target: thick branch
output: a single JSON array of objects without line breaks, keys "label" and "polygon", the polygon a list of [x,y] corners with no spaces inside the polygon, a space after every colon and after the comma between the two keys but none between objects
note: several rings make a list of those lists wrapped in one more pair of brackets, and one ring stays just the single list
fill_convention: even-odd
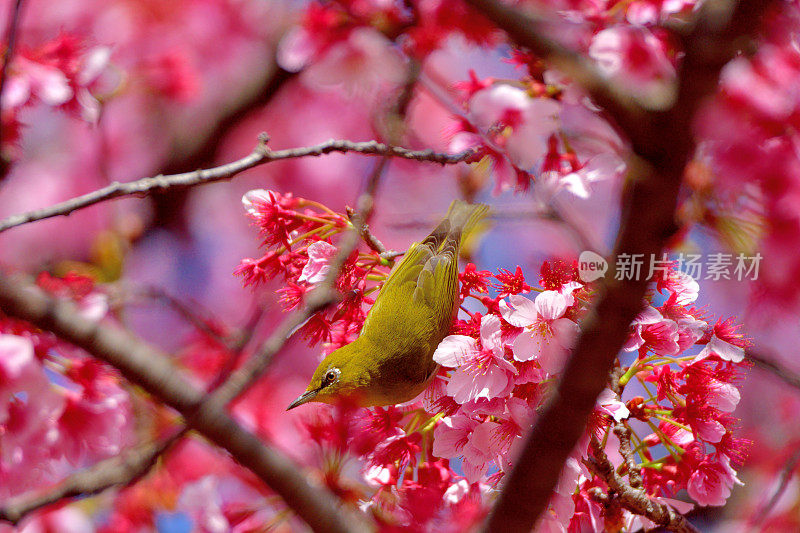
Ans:
[{"label": "thick branch", "polygon": [[96,191],[44,208],[11,216],[0,222],[0,232],[31,222],[67,214],[110,199],[131,196],[140,196],[167,189],[189,187],[227,180],[248,169],[275,161],[312,156],[320,156],[334,152],[397,157],[424,162],[431,162],[445,165],[471,161],[476,155],[474,151],[468,150],[455,154],[447,154],[426,150],[411,150],[402,147],[385,145],[376,141],[358,142],[343,140],[332,140],[313,146],[273,151],[267,148],[265,138],[248,156],[233,162],[213,168],[172,175],[143,178],[132,182],[122,183],[116,182]]},{"label": "thick branch", "polygon": [[[751,0],[739,3],[726,24],[719,24],[720,5],[730,8],[728,2],[705,2],[699,20],[683,39],[685,54],[679,72],[679,90],[674,106],[666,111],[646,113],[641,120],[632,121],[625,106],[612,102],[616,98],[612,92],[599,91],[609,100],[597,99],[624,130],[631,142],[634,154],[628,162],[628,186],[624,196],[620,230],[612,259],[622,254],[641,254],[646,259],[660,254],[668,239],[676,231],[675,212],[684,168],[694,149],[691,127],[693,117],[702,100],[715,90],[720,70],[733,55],[739,42],[738,37],[753,35],[767,3]],[[535,425],[487,523],[488,531],[528,532],[546,507],[565,460],[580,438],[597,397],[604,388],[616,357],[627,337],[629,325],[640,310],[648,283],[648,279],[616,280],[612,269],[598,292],[597,304],[583,323],[581,334],[556,392]],[[511,22],[524,16],[511,8],[512,17],[491,16],[499,9],[495,0],[468,0],[505,29],[518,44],[533,48],[540,39],[535,27]],[[598,89],[589,87],[594,97]]]},{"label": "thick branch", "polygon": [[0,307],[6,314],[26,320],[41,328],[52,332],[120,370],[124,376],[183,415],[188,425],[219,446],[229,451],[235,460],[252,471],[281,496],[290,508],[300,516],[316,531],[336,532],[367,531],[367,526],[341,508],[331,494],[308,483],[300,468],[282,453],[264,444],[256,436],[242,428],[225,410],[225,403],[220,401],[223,390],[231,390],[222,387],[207,400],[203,401],[204,394],[186,381],[170,362],[167,355],[148,345],[129,333],[116,327],[97,323],[82,317],[71,302],[52,298],[36,287],[0,274]]},{"label": "thick branch", "polygon": [[[8,76],[10,63],[13,57],[17,34],[21,20],[22,8],[23,0],[16,0],[10,9],[7,32],[5,37],[6,45],[2,59],[2,64],[0,67],[0,116],[2,116],[2,96]],[[9,171],[10,163],[1,152],[3,143],[2,136],[2,129],[0,126],[0,183],[5,178]]]}]

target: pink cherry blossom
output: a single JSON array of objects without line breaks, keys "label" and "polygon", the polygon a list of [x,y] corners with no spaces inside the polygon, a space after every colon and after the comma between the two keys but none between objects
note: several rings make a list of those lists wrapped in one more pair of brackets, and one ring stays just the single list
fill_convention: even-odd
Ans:
[{"label": "pink cherry blossom", "polygon": [[23,337],[12,335],[0,335],[0,424],[4,423],[8,416],[8,405],[13,394],[27,388],[21,378],[36,372],[37,363],[34,358],[33,345],[30,340]]},{"label": "pink cherry blossom", "polygon": [[714,354],[723,360],[735,363],[739,363],[743,361],[745,356],[745,351],[743,347],[734,345],[719,338],[713,334],[708,343],[698,355],[695,360],[701,360]]},{"label": "pink cherry blossom", "polygon": [[522,169],[531,169],[547,152],[547,141],[551,134],[555,132],[557,125],[556,119],[560,108],[559,104],[551,99],[541,98],[531,98],[521,89],[504,84],[498,84],[477,92],[470,100],[469,107],[476,124],[482,131],[488,131],[499,124],[510,127],[512,131],[505,141],[505,147],[513,162]]},{"label": "pink cherry blossom", "polygon": [[735,484],[742,484],[737,477],[735,471],[730,467],[729,460],[726,456],[720,455],[718,462],[703,461],[694,467],[687,483],[687,490],[692,499],[702,506],[717,506],[724,505]]},{"label": "pink cherry blossom", "polygon": [[675,69],[667,57],[665,44],[648,29],[641,27],[620,25],[604,29],[595,35],[589,48],[589,55],[597,61],[599,66],[607,75],[615,77],[625,84],[626,88],[647,102],[660,106],[668,104],[674,96],[674,85]]},{"label": "pink cherry blossom", "polygon": [[351,32],[347,39],[332,45],[317,62],[304,71],[303,79],[313,87],[342,86],[349,95],[363,95],[372,94],[375,89],[386,84],[394,85],[402,82],[405,76],[402,59],[391,46],[390,42],[378,32],[370,28],[357,28]]},{"label": "pink cherry blossom", "polygon": [[598,397],[596,404],[596,408],[600,411],[606,413],[618,422],[630,416],[630,412],[627,407],[611,389],[605,388]]},{"label": "pink cherry blossom", "polygon": [[509,296],[509,303],[501,301],[500,310],[503,318],[512,325],[525,328],[514,341],[512,348],[515,360],[523,362],[536,359],[543,370],[551,374],[559,371],[563,364],[567,349],[569,349],[577,336],[578,328],[577,323],[562,317],[574,299],[569,290],[566,295],[556,291],[545,291],[536,296],[535,302],[518,295]]},{"label": "pink cherry blossom", "polygon": [[495,434],[499,427],[498,423],[487,420],[475,426],[470,433],[462,450],[462,454],[464,459],[463,466],[465,476],[470,483],[478,482],[486,473],[490,463],[496,459],[500,451]]},{"label": "pink cherry blossom", "polygon": [[455,369],[447,385],[447,393],[454,398],[456,402],[462,404],[478,398],[490,399],[507,394],[514,383],[514,377],[518,372],[512,363],[506,359],[501,338],[500,319],[493,315],[487,315],[482,318],[480,330],[480,344],[471,337],[460,335],[452,335],[445,338],[439,345],[433,355],[433,360],[446,367]]},{"label": "pink cherry blossom", "polygon": [[306,281],[313,284],[324,280],[330,268],[329,263],[332,258],[336,255],[337,247],[323,241],[317,241],[308,246],[308,260],[302,271],[298,281]]}]

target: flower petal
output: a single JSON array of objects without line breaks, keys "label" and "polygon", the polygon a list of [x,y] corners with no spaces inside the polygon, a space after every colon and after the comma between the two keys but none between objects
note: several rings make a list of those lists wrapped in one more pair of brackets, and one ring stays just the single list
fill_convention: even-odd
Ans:
[{"label": "flower petal", "polygon": [[443,339],[436,349],[433,355],[433,359],[439,364],[450,368],[454,368],[463,364],[469,355],[478,350],[477,343],[473,338],[462,335],[452,335]]},{"label": "flower petal", "polygon": [[523,327],[531,325],[537,320],[538,316],[535,303],[529,299],[519,295],[510,295],[509,300],[511,305],[509,306],[504,300],[500,302],[500,311],[503,318],[510,324],[519,327]]}]

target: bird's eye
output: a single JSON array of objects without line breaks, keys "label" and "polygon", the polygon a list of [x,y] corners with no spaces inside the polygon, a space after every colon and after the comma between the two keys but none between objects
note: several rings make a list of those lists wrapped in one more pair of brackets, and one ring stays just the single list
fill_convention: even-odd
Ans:
[{"label": "bird's eye", "polygon": [[334,382],[339,376],[339,370],[335,368],[331,368],[325,375],[323,381],[324,385],[328,385]]}]

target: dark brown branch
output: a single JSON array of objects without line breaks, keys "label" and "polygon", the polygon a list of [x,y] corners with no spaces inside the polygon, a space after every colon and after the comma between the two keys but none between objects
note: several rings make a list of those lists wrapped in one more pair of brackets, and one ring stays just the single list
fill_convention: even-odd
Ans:
[{"label": "dark brown branch", "polygon": [[[629,114],[629,107],[617,101],[616,93],[589,79],[589,91],[626,133],[631,143],[633,155],[628,162],[627,188],[624,195],[620,229],[611,263],[622,254],[640,254],[644,257],[659,256],[667,241],[676,231],[675,212],[684,168],[695,150],[691,127],[695,112],[705,98],[715,90],[720,70],[741,46],[741,38],[753,35],[769,2],[744,1],[725,12],[731,13],[729,24],[719,24],[720,5],[730,8],[729,2],[704,2],[697,24],[683,37],[684,55],[678,74],[679,89],[674,105],[666,111]],[[565,460],[580,438],[597,397],[604,388],[617,355],[627,337],[629,325],[641,309],[648,284],[648,279],[615,280],[613,267],[598,290],[597,304],[582,324],[581,334],[555,394],[538,419],[487,521],[487,531],[528,532],[547,505]],[[543,44],[535,24],[529,25],[521,13],[494,0],[467,0],[503,28],[521,46],[541,51]],[[559,58],[552,50],[544,49],[545,58]]]},{"label": "dark brown branch", "polygon": [[[2,116],[2,95],[6,84],[10,63],[13,57],[17,34],[21,20],[22,8],[23,0],[16,0],[10,10],[8,26],[6,33],[6,47],[4,51],[0,68],[0,116]],[[0,151],[0,182],[7,176],[10,167],[10,163]],[[0,150],[2,149],[2,128],[0,128]]]},{"label": "dark brown branch", "polygon": [[613,431],[620,441],[619,452],[623,458],[630,484],[630,486],[636,489],[642,489],[643,485],[641,470],[636,463],[631,444],[631,430],[623,422],[619,422],[614,425]]},{"label": "dark brown branch", "polygon": [[763,522],[768,516],[786,489],[800,462],[800,447],[794,451],[794,452],[787,460],[780,473],[779,483],[774,492],[770,497],[752,516],[748,521],[751,532],[764,531]]},{"label": "dark brown branch", "polygon": [[746,355],[747,359],[754,363],[756,367],[772,374],[794,388],[800,389],[800,375],[790,370],[773,359],[755,351],[751,350],[746,350]]},{"label": "dark brown branch", "polygon": [[584,462],[590,470],[606,482],[611,492],[607,496],[609,500],[618,499],[624,508],[631,512],[645,517],[670,531],[678,533],[698,533],[697,529],[688,522],[684,516],[674,510],[668,505],[652,500],[643,489],[632,487],[617,473],[596,438],[591,437],[591,448],[594,457],[590,457]]},{"label": "dark brown branch", "polygon": [[81,316],[71,302],[52,298],[33,285],[0,274],[0,306],[6,314],[25,320],[43,329],[50,331],[118,369],[125,377],[182,414],[187,425],[230,453],[235,460],[253,472],[285,500],[287,504],[316,531],[344,532],[369,530],[361,520],[340,507],[335,497],[320,488],[310,485],[299,467],[282,453],[267,445],[252,433],[245,430],[226,412],[223,392],[232,390],[223,386],[204,402],[204,394],[186,381],[171,363],[167,355],[148,345],[129,333],[116,327],[94,322]]},{"label": "dark brown branch", "polygon": [[475,155],[475,151],[469,150],[455,154],[438,153],[431,150],[411,150],[402,147],[385,145],[376,141],[358,142],[343,140],[332,140],[313,146],[273,151],[268,148],[264,139],[247,157],[217,167],[174,175],[149,177],[126,183],[115,182],[103,188],[52,206],[9,217],[0,222],[0,232],[27,223],[57,216],[67,215],[74,211],[111,199],[130,196],[140,196],[173,188],[189,187],[227,180],[248,169],[275,161],[328,154],[333,152],[396,157],[425,162],[431,162],[445,165],[470,161]]}]

